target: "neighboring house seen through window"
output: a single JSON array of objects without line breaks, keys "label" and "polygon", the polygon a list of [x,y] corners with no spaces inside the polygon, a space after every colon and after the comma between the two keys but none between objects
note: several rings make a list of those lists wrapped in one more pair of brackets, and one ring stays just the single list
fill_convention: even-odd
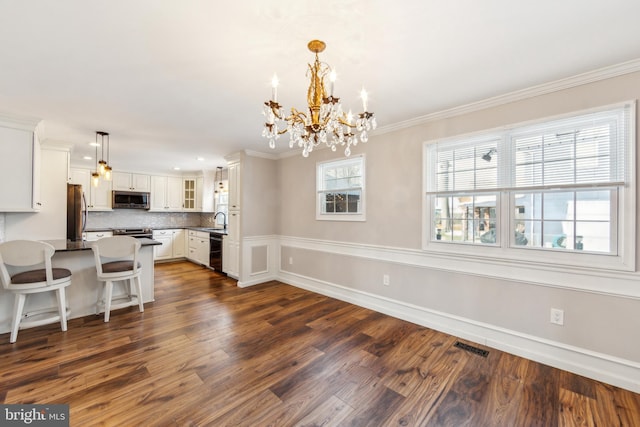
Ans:
[{"label": "neighboring house seen through window", "polygon": [[424,233],[429,245],[450,244],[520,249],[622,256],[621,240],[627,231],[635,229],[635,203],[631,188],[635,159],[633,154],[635,106],[631,103],[598,111],[580,113],[567,117],[503,129],[479,135],[451,139],[425,145],[425,171],[426,205],[429,229]]},{"label": "neighboring house seen through window", "polygon": [[365,221],[364,189],[365,179],[365,168],[364,155],[333,161],[317,163],[317,198],[316,219],[323,220]]}]

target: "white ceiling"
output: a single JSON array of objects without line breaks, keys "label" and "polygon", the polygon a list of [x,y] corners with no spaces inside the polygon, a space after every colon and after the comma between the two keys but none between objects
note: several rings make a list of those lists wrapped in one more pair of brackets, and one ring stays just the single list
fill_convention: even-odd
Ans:
[{"label": "white ceiling", "polygon": [[[95,139],[95,130],[110,132],[111,163],[115,170],[171,173],[174,165],[186,170],[214,169],[225,164],[223,156],[241,149],[271,152],[262,136],[262,103],[270,97],[270,80],[275,71],[281,80],[277,98],[287,108],[304,108],[307,85],[306,68],[314,58],[305,45],[315,37],[328,43],[320,58],[338,71],[335,93],[346,107],[360,112],[359,90],[364,86],[370,94],[370,107],[382,127],[450,108],[631,60],[640,59],[640,0],[539,0],[535,1],[489,0],[436,1],[432,0],[249,0],[235,1],[187,0],[0,0],[0,113],[44,119],[44,140],[73,143],[72,164],[94,165],[81,157],[95,152],[88,144]],[[278,143],[289,146],[286,134]]]}]

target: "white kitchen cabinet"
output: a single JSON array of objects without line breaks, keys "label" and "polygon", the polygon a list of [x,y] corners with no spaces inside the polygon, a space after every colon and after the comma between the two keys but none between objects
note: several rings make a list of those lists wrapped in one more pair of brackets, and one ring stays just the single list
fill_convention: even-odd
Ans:
[{"label": "white kitchen cabinet", "polygon": [[166,199],[169,212],[170,211],[178,211],[182,209],[182,179],[178,177],[167,177],[167,188]]},{"label": "white kitchen cabinet", "polygon": [[235,278],[239,278],[239,255],[240,247],[238,242],[234,242],[230,241],[228,236],[223,236],[223,272],[229,276]]},{"label": "white kitchen cabinet", "polygon": [[32,184],[32,208],[38,212],[42,207],[41,198],[41,160],[42,154],[41,147],[39,139],[37,132],[33,132],[33,168],[32,175],[33,179]]},{"label": "white kitchen cabinet", "polygon": [[90,241],[94,241],[107,237],[112,237],[114,232],[110,231],[92,231],[90,232],[84,232],[83,235],[83,240]]},{"label": "white kitchen cabinet", "polygon": [[187,258],[193,262],[195,262],[207,266],[209,265],[209,242],[210,234],[206,232],[202,232],[193,230],[188,230],[188,241]]},{"label": "white kitchen cabinet", "polygon": [[167,209],[166,195],[167,189],[167,176],[151,176],[150,206],[150,211],[163,211]]},{"label": "white kitchen cabinet", "polygon": [[158,211],[173,212],[182,211],[182,189],[183,181],[181,177],[161,176],[151,176],[151,202],[150,211]]},{"label": "white kitchen cabinet", "polygon": [[93,187],[92,185],[89,185],[90,191],[90,196],[89,200],[91,204],[91,210],[95,211],[102,210],[112,210],[112,182],[101,179],[97,187]]},{"label": "white kitchen cabinet", "polygon": [[185,251],[186,233],[184,229],[177,229],[173,231],[172,250],[172,254],[173,258],[180,258],[185,257],[186,253]]},{"label": "white kitchen cabinet", "polygon": [[195,178],[183,178],[183,211],[196,211],[196,191],[197,191]]},{"label": "white kitchen cabinet", "polygon": [[223,271],[233,278],[239,278],[240,270],[240,211],[229,211],[228,226],[227,230],[228,234],[223,238]]},{"label": "white kitchen cabinet", "polygon": [[112,210],[112,182],[100,179],[98,187],[91,186],[91,175],[93,171],[89,169],[72,168],[70,172],[70,183],[82,185],[87,204],[87,211],[108,211]]},{"label": "white kitchen cabinet", "polygon": [[151,192],[151,181],[149,175],[121,172],[112,172],[113,190],[124,191]]},{"label": "white kitchen cabinet", "polygon": [[0,180],[0,212],[24,212],[37,211],[41,208],[40,193],[40,146],[36,130],[36,123],[8,123],[0,122],[0,166],[4,179]]},{"label": "white kitchen cabinet", "polygon": [[241,265],[241,200],[242,196],[241,179],[241,156],[238,154],[227,157],[228,165],[227,171],[228,177],[228,208],[227,221],[228,225],[227,229],[228,233],[223,240],[223,271],[233,278],[240,279]]},{"label": "white kitchen cabinet", "polygon": [[208,171],[203,171],[202,176],[198,176],[196,184],[197,188],[197,197],[196,204],[197,210],[201,212],[212,213],[216,213],[215,197],[217,188],[217,184],[216,180],[220,172],[219,170],[215,171],[210,170]]},{"label": "white kitchen cabinet", "polygon": [[171,259],[173,255],[173,230],[153,230],[153,239],[161,243],[161,245],[154,246],[154,260],[160,260]]},{"label": "white kitchen cabinet", "polygon": [[202,177],[197,177],[196,180],[196,196],[195,194],[196,200],[195,207],[196,211],[201,212],[203,211],[203,198],[204,178]]},{"label": "white kitchen cabinet", "polygon": [[240,162],[233,162],[228,164],[228,186],[229,184],[228,198],[229,210],[239,210],[241,207],[241,177],[240,173],[241,169],[241,165]]},{"label": "white kitchen cabinet", "polygon": [[159,260],[172,259],[185,257],[185,229],[164,229],[162,230],[153,230],[153,239],[162,243],[162,246],[154,246],[154,259]]}]

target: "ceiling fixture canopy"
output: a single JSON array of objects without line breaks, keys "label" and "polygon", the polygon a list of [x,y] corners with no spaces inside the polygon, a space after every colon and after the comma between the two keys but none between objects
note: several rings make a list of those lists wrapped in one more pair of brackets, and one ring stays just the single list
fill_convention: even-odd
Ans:
[{"label": "ceiling fixture canopy", "polygon": [[[101,178],[107,181],[111,181],[112,175],[112,167],[108,164],[109,160],[110,150],[109,133],[101,131],[96,131],[96,145],[95,143],[96,151],[96,171],[92,173],[92,184],[94,187],[98,187]],[[101,156],[99,162],[97,159],[97,151],[98,143],[101,147]],[[105,136],[106,138],[106,143],[107,159],[105,162]],[[98,142],[98,137],[100,136],[101,140],[102,141]]]},{"label": "ceiling fixture canopy", "polygon": [[[368,94],[363,88],[361,94],[363,110],[355,121],[351,111],[344,113],[339,98],[334,96],[335,71],[327,64],[319,61],[318,53],[323,52],[326,46],[324,42],[317,40],[313,40],[308,43],[309,50],[315,53],[315,60],[313,64],[308,64],[310,81],[307,95],[308,109],[305,113],[292,107],[290,116],[284,116],[281,105],[277,101],[278,78],[274,75],[272,82],[272,96],[270,100],[264,103],[265,107],[263,112],[266,117],[266,121],[261,135],[269,139],[269,146],[274,150],[276,138],[289,131],[290,137],[289,145],[291,149],[295,145],[303,149],[302,153],[305,158],[322,142],[336,152],[337,146],[345,146],[344,154],[348,157],[351,153],[351,146],[356,146],[358,141],[367,142],[368,138],[368,132],[376,128],[376,120],[373,113],[367,111]],[[329,95],[327,96],[325,80],[328,74],[330,82]],[[277,120],[285,122],[283,130],[278,127]],[[353,132],[359,132],[359,136]]]}]

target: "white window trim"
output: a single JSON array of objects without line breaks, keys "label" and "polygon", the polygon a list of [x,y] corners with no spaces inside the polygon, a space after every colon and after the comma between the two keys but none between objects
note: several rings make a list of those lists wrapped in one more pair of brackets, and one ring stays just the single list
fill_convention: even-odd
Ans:
[{"label": "white window trim", "polygon": [[[316,220],[327,221],[366,221],[366,159],[364,154],[359,154],[359,155],[324,161],[316,163],[316,189],[315,193],[316,207]],[[361,198],[360,202],[361,212],[357,213],[322,213],[322,209],[319,196],[320,188],[320,183],[322,180],[320,173],[321,166],[330,163],[337,163],[345,161],[354,160],[360,158],[362,159],[362,177]]]},{"label": "white window trim", "polygon": [[[636,193],[637,189],[636,158],[636,100],[534,120],[468,134],[458,135],[444,139],[423,142],[422,231],[422,251],[457,256],[462,263],[466,257],[474,261],[482,260],[491,262],[499,267],[506,262],[514,266],[543,265],[591,270],[635,271],[636,257],[635,239],[636,233]],[[618,108],[630,107],[629,137],[631,142],[627,145],[626,165],[629,181],[621,191],[618,212],[618,228],[625,231],[618,233],[618,255],[552,251],[535,248],[518,248],[510,245],[510,239],[502,239],[495,245],[462,244],[443,241],[434,241],[433,218],[431,196],[426,196],[429,190],[428,184],[429,146],[437,142],[444,142],[463,139],[475,139],[502,132],[517,127],[521,127],[586,114]],[[499,213],[501,220],[498,226],[501,236],[508,236],[512,219],[511,202],[499,204]]]}]

